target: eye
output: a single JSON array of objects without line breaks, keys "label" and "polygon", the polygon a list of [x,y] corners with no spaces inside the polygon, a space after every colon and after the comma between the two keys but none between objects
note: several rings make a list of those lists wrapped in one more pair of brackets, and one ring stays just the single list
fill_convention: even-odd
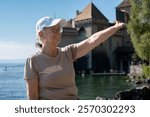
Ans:
[{"label": "eye", "polygon": [[62,32],[63,30],[63,28],[61,27],[53,27],[50,29],[54,32]]}]

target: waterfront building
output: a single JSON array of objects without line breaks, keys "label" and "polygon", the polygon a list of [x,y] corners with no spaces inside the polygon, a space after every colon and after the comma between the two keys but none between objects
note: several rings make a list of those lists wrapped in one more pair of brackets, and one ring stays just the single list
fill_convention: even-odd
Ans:
[{"label": "waterfront building", "polygon": [[[124,28],[120,30],[106,41],[95,48],[89,53],[83,57],[79,59],[74,62],[76,72],[79,73],[92,71],[93,72],[124,72],[128,73],[129,72],[129,68],[131,61],[131,56],[134,51],[133,48],[130,38],[127,32],[126,28]],[[112,25],[114,25],[114,23],[110,23],[109,21],[95,5],[91,2],[81,11],[77,10],[75,18],[71,19],[68,23],[66,27],[65,26],[62,35],[62,39],[59,45],[60,47],[70,44],[79,42],[89,37],[96,32],[104,29]],[[119,10],[126,10],[129,14],[130,10],[130,7],[129,0],[124,0],[116,7],[116,11]],[[116,18],[117,16],[121,14],[117,14],[116,13]]]}]

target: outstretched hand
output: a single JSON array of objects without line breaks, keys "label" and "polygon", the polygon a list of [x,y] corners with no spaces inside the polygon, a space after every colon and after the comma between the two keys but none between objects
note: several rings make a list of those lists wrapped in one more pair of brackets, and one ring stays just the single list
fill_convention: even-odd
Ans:
[{"label": "outstretched hand", "polygon": [[114,27],[120,29],[124,27],[125,25],[125,23],[117,21],[116,22],[114,26],[116,26]]}]

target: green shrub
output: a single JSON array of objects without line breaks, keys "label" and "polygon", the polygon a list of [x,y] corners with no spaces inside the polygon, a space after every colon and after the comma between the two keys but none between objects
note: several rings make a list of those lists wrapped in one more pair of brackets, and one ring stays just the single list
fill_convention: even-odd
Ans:
[{"label": "green shrub", "polygon": [[145,78],[150,78],[150,66],[143,65],[142,67],[143,69],[143,74]]}]

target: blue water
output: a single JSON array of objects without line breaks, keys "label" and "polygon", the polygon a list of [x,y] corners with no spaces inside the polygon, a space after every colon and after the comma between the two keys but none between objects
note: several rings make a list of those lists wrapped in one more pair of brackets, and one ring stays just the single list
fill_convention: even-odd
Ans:
[{"label": "blue water", "polygon": [[105,98],[108,98],[113,99],[116,95],[117,92],[133,88],[136,86],[132,83],[126,82],[127,78],[126,76],[97,76],[87,75],[84,77],[80,76],[82,75],[77,75],[79,76],[76,76],[76,83],[78,87],[79,91],[78,89],[78,94],[81,100],[89,100],[94,99],[98,96]]},{"label": "blue water", "polygon": [[25,81],[23,80],[24,64],[0,64],[0,99],[3,100],[19,100],[26,99],[26,90]]},{"label": "blue water", "polygon": [[[125,90],[130,88],[134,86],[130,83],[127,83],[126,81],[126,77],[124,76],[96,76],[86,75],[85,77],[81,77],[81,75],[76,75],[76,83],[78,88],[79,98],[84,100],[85,99],[95,99],[97,95],[98,96],[107,97],[112,97],[116,94],[115,93],[121,90]],[[0,100],[23,100],[27,99],[26,94],[26,87],[25,82],[23,78],[24,68],[24,64],[0,64]]]}]

